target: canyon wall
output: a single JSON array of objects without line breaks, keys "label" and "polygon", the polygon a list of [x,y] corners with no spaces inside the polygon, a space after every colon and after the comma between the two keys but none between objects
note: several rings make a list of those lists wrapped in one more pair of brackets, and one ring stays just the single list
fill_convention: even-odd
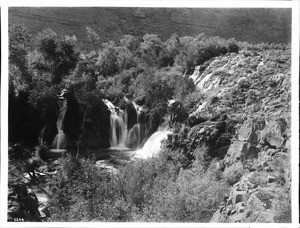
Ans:
[{"label": "canyon wall", "polygon": [[88,26],[94,29],[99,35],[102,43],[111,40],[119,41],[124,34],[130,34],[138,36],[142,36],[147,33],[157,34],[164,40],[168,39],[174,32],[181,36],[194,36],[200,33],[227,38],[235,38],[238,40],[253,43],[269,42],[272,43],[288,43],[291,39],[291,9],[256,9],[238,8],[234,9],[208,8],[135,8],[109,7],[103,8],[99,7],[79,8],[31,8],[9,8],[9,25],[16,24],[26,25],[31,32],[33,36],[44,29],[50,28],[60,35],[75,35],[83,47],[88,48],[92,48],[85,35],[85,28]]}]

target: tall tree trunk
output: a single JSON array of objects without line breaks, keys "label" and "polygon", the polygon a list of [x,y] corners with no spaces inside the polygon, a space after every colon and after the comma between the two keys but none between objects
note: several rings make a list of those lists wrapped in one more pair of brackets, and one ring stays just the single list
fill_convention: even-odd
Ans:
[{"label": "tall tree trunk", "polygon": [[77,144],[77,151],[76,158],[80,157],[79,156],[79,154],[81,139],[83,138],[85,131],[85,126],[84,126],[87,113],[89,109],[89,107],[87,107],[84,113],[83,119],[82,121],[82,125],[80,131],[80,133]]}]

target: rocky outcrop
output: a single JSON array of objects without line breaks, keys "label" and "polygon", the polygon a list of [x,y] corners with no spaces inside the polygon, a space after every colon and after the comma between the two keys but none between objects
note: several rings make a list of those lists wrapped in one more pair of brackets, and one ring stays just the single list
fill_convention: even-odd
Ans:
[{"label": "rocky outcrop", "polygon": [[220,116],[212,118],[209,120],[199,124],[191,128],[187,136],[187,139],[191,139],[187,146],[192,150],[193,150],[201,145],[206,147],[208,155],[212,157],[217,157],[223,159],[227,151],[232,139],[233,132],[235,131],[235,127],[236,121],[228,119],[226,114]]},{"label": "rocky outcrop", "polygon": [[[188,117],[195,123],[195,119],[211,119],[215,116],[226,114],[227,118],[235,120],[234,131],[230,131],[230,141],[227,148],[224,152],[224,158],[220,161],[223,178],[232,186],[231,190],[221,203],[219,210],[214,213],[211,222],[284,222],[291,220],[290,184],[291,180],[290,157],[291,151],[290,140],[291,132],[290,101],[291,97],[290,72],[290,50],[267,50],[259,52],[243,52],[217,57],[211,60],[206,68],[200,72],[198,67],[192,77],[200,92],[202,91],[205,101],[199,101],[199,108]],[[194,129],[199,129],[198,135],[199,140],[210,132],[216,133],[214,125],[208,126],[208,120],[200,123],[196,123],[191,130],[191,135]],[[214,143],[218,142],[220,134],[216,138],[212,137]],[[202,127],[206,125],[208,130]]]},{"label": "rocky outcrop", "polygon": [[81,147],[86,148],[108,148],[110,145],[109,139],[110,125],[110,112],[106,106],[103,102],[99,101],[99,104],[91,109],[89,109],[85,117],[84,127],[82,130],[82,123],[84,115],[82,107],[71,97],[69,97],[68,102],[68,109],[65,116],[64,123],[64,131],[66,135],[70,141],[69,147],[75,148],[80,134],[83,133],[81,140]]},{"label": "rocky outcrop", "polygon": [[[224,153],[224,157],[219,163],[223,178],[232,186],[231,190],[221,203],[219,210],[214,213],[211,222],[284,222],[291,221],[291,173],[290,162],[291,147],[290,142],[291,130],[291,95],[290,50],[278,50],[271,49],[267,50],[247,51],[243,50],[239,52],[217,57],[196,68],[194,73],[190,76],[205,99],[199,101],[198,109],[189,116],[194,129],[200,128],[198,138],[202,138],[210,131],[214,131],[215,127],[207,125],[207,120],[219,115],[226,114],[227,118],[235,120],[234,131],[230,131],[230,143]],[[200,126],[208,126],[207,132]],[[219,140],[219,136],[213,139],[215,143]]]},{"label": "rocky outcrop", "polygon": [[[261,121],[251,119],[246,121],[240,129],[237,141],[233,142],[230,146],[224,159],[225,168],[223,173],[225,179],[236,181],[233,186],[226,201],[214,215],[211,222],[280,222],[280,218],[285,211],[290,211],[290,181],[291,179],[289,143],[287,143],[288,136],[285,134],[287,129],[284,124],[277,125],[285,121],[283,119],[277,120],[273,120],[268,123]],[[237,163],[241,165],[237,168],[244,173],[235,180],[232,176],[237,177],[235,172]]]}]

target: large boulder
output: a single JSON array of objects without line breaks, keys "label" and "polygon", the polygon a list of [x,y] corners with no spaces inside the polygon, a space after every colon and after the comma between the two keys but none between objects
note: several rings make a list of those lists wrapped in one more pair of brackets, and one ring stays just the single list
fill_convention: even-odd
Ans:
[{"label": "large boulder", "polygon": [[264,119],[263,119],[250,118],[246,120],[242,126],[239,131],[238,139],[241,141],[245,141],[251,143],[257,144],[258,142],[259,132],[264,129],[265,125],[265,123]]},{"label": "large boulder", "polygon": [[131,102],[129,103],[130,102],[126,103],[125,111],[127,114],[127,128],[130,129],[137,123],[137,114],[136,110],[134,106]]},{"label": "large boulder", "polygon": [[239,141],[234,141],[230,146],[224,159],[226,166],[230,166],[234,163],[238,162],[239,161],[244,161],[245,159],[252,158],[256,158],[258,155],[258,151],[256,147],[251,144],[247,142]]},{"label": "large boulder", "polygon": [[106,106],[103,102],[103,104],[96,107],[88,113],[85,124],[85,129],[82,140],[82,146],[86,148],[106,148],[110,146],[110,113]]},{"label": "large boulder", "polygon": [[285,119],[281,118],[277,119],[271,119],[267,122],[266,126],[262,132],[261,131],[260,141],[261,139],[263,143],[268,145],[272,147],[278,148],[283,147],[286,140],[286,136],[285,133],[287,126]]},{"label": "large boulder", "polygon": [[86,114],[85,119],[84,125],[82,123],[84,117],[84,113],[85,109],[78,104],[75,100],[70,98],[68,101],[68,109],[65,116],[64,123],[64,132],[69,139],[72,143],[71,147],[75,147],[81,133],[81,140],[80,147],[87,148],[108,148],[110,145],[109,136],[110,138],[110,112],[105,104],[100,100],[99,100],[98,104],[89,109]]}]

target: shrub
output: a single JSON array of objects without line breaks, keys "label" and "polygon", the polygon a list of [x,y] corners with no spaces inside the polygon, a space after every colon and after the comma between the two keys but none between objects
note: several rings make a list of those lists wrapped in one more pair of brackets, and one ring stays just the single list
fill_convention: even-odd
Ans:
[{"label": "shrub", "polygon": [[238,182],[243,175],[245,171],[244,172],[243,164],[240,162],[238,162],[227,168],[225,170],[223,173],[224,178],[229,185],[233,185]]},{"label": "shrub", "polygon": [[47,154],[49,150],[49,146],[46,143],[42,142],[37,146],[35,148],[35,156],[40,158],[41,159],[45,161],[47,160]]},{"label": "shrub", "polygon": [[286,193],[281,193],[279,196],[279,200],[277,204],[274,207],[275,210],[273,211],[276,211],[276,215],[274,217],[274,222],[279,223],[291,223],[292,214],[291,213],[291,198],[290,193],[288,193],[284,192]]},{"label": "shrub", "polygon": [[102,212],[99,208],[101,204],[105,199],[111,197],[109,189],[110,179],[105,173],[99,172],[99,169],[96,167],[93,159],[78,159],[68,154],[67,156],[59,159],[58,163],[61,164],[57,174],[47,183],[52,194],[49,201],[49,209],[52,221],[72,221],[91,220],[100,217],[101,219]]},{"label": "shrub", "polygon": [[[152,207],[148,207],[145,214],[149,216],[148,221],[184,222],[208,222],[212,215],[218,207],[220,202],[228,190],[228,186],[222,181],[216,181],[215,177],[210,173],[201,173],[190,170],[181,170],[178,175],[177,179],[174,181],[158,181],[155,186],[152,202]],[[159,187],[160,184],[164,187]]]},{"label": "shrub", "polygon": [[15,65],[22,73],[22,79],[28,83],[29,83],[31,78],[30,77],[27,72],[28,68],[27,63],[26,56],[28,53],[30,45],[31,40],[31,36],[28,29],[27,28],[20,25],[13,25],[9,27],[9,64]]},{"label": "shrub", "polygon": [[137,37],[131,36],[133,35],[126,34],[126,36],[125,34],[121,40],[120,39],[120,44],[124,47],[126,47],[131,53],[135,53],[138,48],[140,44],[140,39]]},{"label": "shrub", "polygon": [[97,60],[96,67],[100,75],[103,75],[104,77],[111,76],[116,73],[118,72],[118,63],[117,52],[115,44],[113,41],[111,41],[108,43],[103,44],[104,48],[100,51],[99,51]]},{"label": "shrub", "polygon": [[141,57],[142,59],[147,65],[152,66],[158,66],[159,64],[159,60],[160,52],[162,51],[163,47],[162,41],[161,40],[157,35],[153,34],[145,34],[143,37],[143,42],[140,43]]},{"label": "shrub", "polygon": [[170,110],[170,111],[173,116],[173,117],[172,121],[177,122],[182,122],[186,120],[187,120],[188,116],[188,110],[184,107],[183,103],[179,101],[176,101],[171,105]]},{"label": "shrub", "polygon": [[195,156],[195,162],[193,163],[197,164],[197,168],[204,172],[207,170],[210,164],[211,159],[212,159],[208,152],[209,152],[209,148],[205,146],[200,146],[202,147],[197,147],[193,152],[194,158]]},{"label": "shrub", "polygon": [[229,39],[227,42],[227,49],[229,53],[238,53],[240,48],[236,40],[235,42],[235,39]]},{"label": "shrub", "polygon": [[183,102],[184,103],[186,108],[191,112],[196,108],[199,103],[203,101],[204,97],[205,96],[198,91],[196,91],[191,93],[186,96]]},{"label": "shrub", "polygon": [[148,72],[146,72],[139,74],[132,86],[130,90],[135,90],[134,95],[134,99],[137,103],[141,103],[151,110],[151,113],[158,112],[162,117],[166,113],[168,100],[172,98],[173,92],[173,88],[163,79],[158,75],[154,73],[154,68]]}]

